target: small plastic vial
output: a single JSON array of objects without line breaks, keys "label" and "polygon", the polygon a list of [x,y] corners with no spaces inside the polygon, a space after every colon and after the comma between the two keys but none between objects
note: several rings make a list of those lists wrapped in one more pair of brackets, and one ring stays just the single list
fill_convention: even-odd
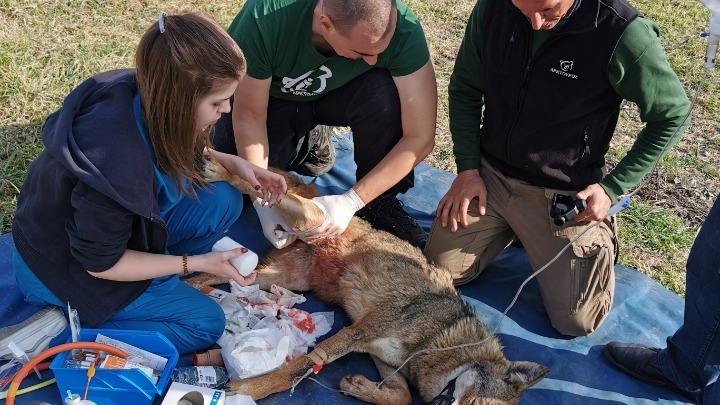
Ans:
[{"label": "small plastic vial", "polygon": [[[247,251],[238,257],[229,260],[230,264],[242,275],[246,277],[254,271],[258,264],[259,258],[255,253],[248,249]],[[212,251],[226,251],[242,247],[244,247],[229,237],[224,237],[213,245]]]},{"label": "small plastic vial", "polygon": [[68,389],[67,394],[68,395],[65,399],[65,405],[98,405],[94,402],[89,400],[82,400],[78,394],[72,394]]}]

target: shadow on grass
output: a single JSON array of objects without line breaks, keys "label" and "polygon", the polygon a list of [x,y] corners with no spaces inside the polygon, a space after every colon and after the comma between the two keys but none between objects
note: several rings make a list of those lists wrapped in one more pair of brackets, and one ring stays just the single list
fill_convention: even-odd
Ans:
[{"label": "shadow on grass", "polygon": [[0,233],[10,232],[13,214],[15,210],[17,198],[29,165],[42,150],[43,146],[40,136],[43,121],[38,121],[25,124],[13,124],[0,126]]}]

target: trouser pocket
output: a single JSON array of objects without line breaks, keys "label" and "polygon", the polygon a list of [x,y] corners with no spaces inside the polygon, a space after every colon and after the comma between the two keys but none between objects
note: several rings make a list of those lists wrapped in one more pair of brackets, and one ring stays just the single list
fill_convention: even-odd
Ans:
[{"label": "trouser pocket", "polygon": [[[613,263],[611,247],[600,237],[596,237],[592,242],[587,239],[580,239],[572,244],[572,249],[574,256],[571,260],[571,288],[570,313],[574,315],[583,310],[596,301],[609,301],[612,293],[611,275]],[[600,302],[596,302],[602,306],[606,306]]]}]

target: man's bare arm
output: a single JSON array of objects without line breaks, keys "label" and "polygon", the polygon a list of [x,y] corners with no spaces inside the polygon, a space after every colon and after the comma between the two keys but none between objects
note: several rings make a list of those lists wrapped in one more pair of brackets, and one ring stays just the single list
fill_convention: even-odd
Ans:
[{"label": "man's bare arm", "polygon": [[403,137],[384,159],[353,187],[360,198],[366,203],[370,202],[398,182],[406,175],[433,150],[436,126],[437,102],[437,90],[434,70],[430,60],[424,66],[415,72],[408,75],[394,78],[400,96]]},{"label": "man's bare arm", "polygon": [[238,155],[254,164],[264,168],[268,167],[268,140],[266,123],[267,119],[267,111],[271,78],[258,80],[246,75],[236,89],[232,114],[233,128]]}]

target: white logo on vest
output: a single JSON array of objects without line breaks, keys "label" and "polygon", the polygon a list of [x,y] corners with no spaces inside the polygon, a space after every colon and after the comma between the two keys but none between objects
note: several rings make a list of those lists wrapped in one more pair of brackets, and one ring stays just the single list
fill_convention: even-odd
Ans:
[{"label": "white logo on vest", "polygon": [[298,96],[314,96],[322,93],[325,89],[327,84],[327,79],[333,76],[331,70],[323,65],[317,70],[312,70],[296,78],[284,77],[282,80],[283,85],[281,89],[283,93],[291,93]]},{"label": "white logo on vest", "polygon": [[555,68],[550,68],[551,72],[561,76],[567,77],[573,79],[578,79],[578,75],[569,73],[573,68],[574,61],[569,61],[559,60],[560,70]]}]

